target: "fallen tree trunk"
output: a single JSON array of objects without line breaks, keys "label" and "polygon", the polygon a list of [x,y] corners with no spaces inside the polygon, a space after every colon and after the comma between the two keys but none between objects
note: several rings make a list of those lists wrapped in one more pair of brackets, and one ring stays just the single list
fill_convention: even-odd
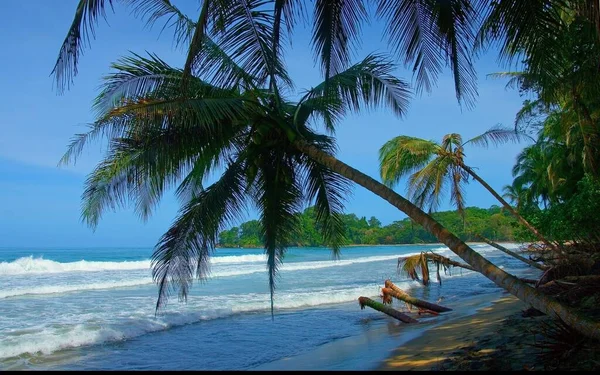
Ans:
[{"label": "fallen tree trunk", "polygon": [[399,288],[389,280],[385,280],[385,288],[382,289],[382,293],[390,295],[409,304],[419,307],[423,309],[430,310],[436,312],[443,312],[452,311],[452,309],[425,301],[419,299],[411,296],[406,293]]},{"label": "fallen tree trunk", "polygon": [[560,318],[569,326],[587,337],[600,339],[600,323],[577,310],[563,304],[539,291],[498,267],[473,249],[433,218],[411,202],[380,182],[337,159],[320,148],[298,137],[293,144],[298,150],[319,164],[367,189],[385,200],[404,213],[447,247],[464,261],[497,285],[526,303],[555,318]]},{"label": "fallen tree trunk", "polygon": [[[398,263],[397,268],[401,268],[403,263],[407,261],[407,259],[417,257],[424,257],[438,266],[437,275],[438,280],[441,284],[439,273],[439,265],[441,265],[448,269],[450,265],[451,266],[463,268],[472,271],[477,272],[475,269],[467,264],[454,261],[448,258],[434,253],[428,252],[424,252],[419,255],[408,257],[398,257]],[[414,275],[417,275],[416,270],[408,270],[404,267],[410,277],[414,280],[420,280]],[[518,278],[523,282],[531,284],[537,284],[538,280],[531,279],[525,278]],[[421,262],[420,266],[423,267],[423,262]],[[428,267],[425,272],[429,273]]]},{"label": "fallen tree trunk", "polygon": [[569,282],[579,282],[592,281],[592,282],[596,281],[600,281],[600,275],[583,275],[579,276],[567,276],[559,280],[563,280]]},{"label": "fallen tree trunk", "polygon": [[418,276],[418,272],[419,268],[423,276],[422,281],[423,285],[427,286],[429,282],[429,268],[428,263],[431,262],[437,266],[436,275],[437,279],[441,286],[440,266],[441,268],[442,266],[445,272],[449,271],[452,266],[458,267],[477,272],[469,265],[451,260],[448,258],[432,252],[422,252],[419,254],[407,257],[399,257],[397,268],[405,271],[412,280],[421,281]]},{"label": "fallen tree trunk", "polygon": [[477,237],[485,242],[491,246],[529,265],[544,271],[550,267],[544,265],[540,265],[540,264],[524,257],[523,257],[516,253],[482,236],[483,235],[476,234],[476,238]]},{"label": "fallen tree trunk", "polygon": [[454,261],[446,257],[433,253],[425,253],[425,257],[432,261],[436,263],[439,263],[446,266],[446,267],[451,266],[453,266],[458,267],[477,272],[475,269],[467,264]]},{"label": "fallen tree trunk", "polygon": [[367,297],[359,297],[358,299],[361,309],[363,309],[367,306],[384,313],[403,322],[408,323],[417,323],[418,321],[411,317],[381,303],[374,301]]}]

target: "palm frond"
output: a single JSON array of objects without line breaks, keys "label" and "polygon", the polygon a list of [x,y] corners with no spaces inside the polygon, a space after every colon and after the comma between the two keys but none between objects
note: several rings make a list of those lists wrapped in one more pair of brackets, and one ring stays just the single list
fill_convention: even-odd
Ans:
[{"label": "palm frond", "polygon": [[502,197],[518,207],[521,205],[519,204],[521,199],[522,193],[517,186],[513,185],[505,185],[503,188],[503,193]]},{"label": "palm frond", "polygon": [[429,205],[429,211],[436,211],[445,192],[447,181],[453,161],[451,157],[447,156],[443,156],[434,159],[423,168],[415,172],[410,176],[407,191],[409,198],[414,204],[423,209]]},{"label": "palm frond", "polygon": [[77,75],[78,62],[86,44],[90,45],[90,36],[95,38],[95,27],[100,17],[106,18],[106,11],[107,5],[113,8],[113,0],[80,0],[77,7],[73,21],[69,29],[66,37],[60,49],[59,54],[51,74],[54,75],[57,86],[58,92],[61,93],[71,85],[75,76]]},{"label": "palm frond", "polygon": [[183,71],[182,80],[183,88],[188,80],[198,55],[202,48],[209,22],[212,20],[212,15],[210,11],[215,9],[214,5],[211,8],[211,0],[203,0],[201,9],[198,20],[194,26],[194,32],[188,46],[188,51]]},{"label": "palm frond", "polygon": [[315,216],[315,220],[322,236],[325,244],[331,247],[335,258],[339,258],[340,247],[345,243],[345,226],[342,218],[345,198],[350,194],[350,184],[348,180],[340,176],[318,163],[311,160],[307,164],[308,173],[306,187],[306,199],[310,201],[314,200]]},{"label": "palm frond", "polygon": [[219,232],[245,213],[245,162],[243,158],[239,157],[227,167],[220,179],[198,195],[182,208],[178,217],[169,229],[161,238],[152,255],[152,273],[154,281],[160,285],[156,307],[157,312],[166,303],[171,293],[178,290],[180,299],[185,300],[195,276],[202,282],[208,277],[210,269],[209,257],[217,242]]},{"label": "palm frond", "polygon": [[379,149],[380,174],[384,183],[388,186],[392,187],[399,182],[401,178],[425,166],[435,154],[440,147],[434,142],[413,137],[403,136],[399,136],[388,141]]},{"label": "palm frond", "polygon": [[182,45],[189,42],[192,38],[196,25],[197,24],[184,14],[168,0],[120,0],[131,6],[134,16],[146,19],[146,25],[151,29],[159,19],[166,18],[162,30],[169,28],[174,28],[174,42],[176,46]]},{"label": "palm frond", "polygon": [[[179,127],[188,129],[196,132],[194,136],[202,135],[206,139],[219,139],[225,129],[229,131],[235,131],[241,128],[230,125],[233,124],[243,125],[248,113],[241,98],[228,98],[176,100],[148,100],[144,99],[115,108],[102,118],[93,124],[89,132],[75,135],[72,140],[67,150],[60,160],[58,165],[64,165],[75,161],[88,143],[103,137],[110,139],[122,136],[126,133],[142,135],[146,132],[158,129],[167,129],[175,124]],[[230,124],[229,129],[221,125],[225,123]]]},{"label": "palm frond", "polygon": [[531,79],[529,75],[525,72],[509,71],[504,72],[500,72],[492,73],[487,74],[487,77],[495,79],[503,79],[508,78],[508,81],[506,85],[506,89],[518,89],[523,86],[525,86],[527,81]]},{"label": "palm frond", "polygon": [[487,148],[491,145],[497,146],[498,145],[510,142],[517,143],[527,139],[534,141],[530,136],[513,128],[508,128],[498,125],[493,127],[485,132],[464,142],[463,145],[470,144]]},{"label": "palm frond", "polygon": [[[436,276],[439,283],[441,286],[442,282],[439,271],[442,267],[445,274],[451,274],[452,267],[458,267],[473,271],[474,269],[467,264],[454,261],[448,258],[432,252],[423,252],[412,256],[399,258],[397,267],[399,271],[401,270],[407,273],[411,279],[419,281],[418,271],[424,272],[426,270],[427,277],[429,272],[428,262],[433,263],[436,267]],[[424,281],[423,281],[424,286],[429,284]],[[426,268],[422,268],[424,264]]]},{"label": "palm frond", "polygon": [[[287,37],[290,38],[294,26],[298,18],[303,16],[304,12],[303,4],[301,0],[274,0],[274,21],[271,51],[274,57],[279,58],[282,53],[281,48],[282,44],[281,27],[282,22],[285,26],[287,31]],[[273,70],[271,73],[271,78],[270,87],[277,93],[277,87],[274,72]]]},{"label": "palm frond", "polygon": [[182,71],[171,67],[157,56],[149,54],[147,58],[131,52],[131,55],[121,58],[116,62],[111,64],[111,68],[116,72],[104,76],[101,91],[94,101],[93,107],[99,115],[105,114],[112,109],[122,104],[125,99],[136,99],[146,97],[158,89],[164,86],[170,86],[179,83],[181,80]]},{"label": "palm frond", "polygon": [[294,27],[298,21],[306,21],[307,17],[306,9],[304,7],[304,0],[279,0],[280,3],[283,10],[283,13],[288,35],[291,36]]},{"label": "palm frond", "polygon": [[550,106],[545,103],[542,100],[539,99],[535,100],[527,100],[523,103],[523,107],[518,111],[515,117],[515,130],[527,134],[530,132],[537,133],[543,125],[542,122],[549,114]]},{"label": "palm frond", "polygon": [[293,83],[285,70],[281,56],[271,49],[273,41],[274,29],[274,17],[272,10],[266,9],[264,0],[244,0],[233,2],[227,11],[226,20],[227,27],[214,41],[230,56],[233,61],[237,61],[244,71],[257,79],[257,85],[261,86],[266,84],[269,77],[275,77],[278,82],[289,88],[293,87]]},{"label": "palm frond", "polygon": [[83,218],[90,226],[95,227],[103,211],[107,208],[114,209],[118,206],[124,206],[127,201],[135,203],[134,210],[143,220],[147,220],[162,196],[165,190],[173,186],[194,167],[195,176],[202,178],[205,174],[200,174],[200,166],[204,167],[201,172],[205,173],[226,157],[231,148],[231,144],[235,135],[235,128],[223,126],[211,133],[211,137],[203,137],[203,128],[171,127],[167,129],[146,128],[143,132],[127,132],[125,137],[115,138],[111,141],[109,154],[87,180],[83,200]]},{"label": "palm frond", "polygon": [[299,229],[299,220],[296,212],[300,211],[303,197],[298,172],[295,167],[301,155],[289,147],[288,138],[284,131],[276,126],[272,128],[263,125],[258,127],[261,139],[272,139],[273,143],[269,142],[266,147],[251,144],[249,148],[252,161],[249,170],[253,171],[246,177],[252,185],[249,191],[257,208],[260,213],[261,235],[267,258],[267,264],[271,297],[271,311],[273,315],[274,303],[274,295],[277,273],[287,246],[292,242]]},{"label": "palm frond", "polygon": [[279,148],[269,148],[253,153],[253,163],[258,167],[252,194],[256,205],[260,211],[260,219],[264,246],[267,254],[267,262],[271,300],[271,313],[274,313],[274,294],[278,269],[284,256],[286,247],[293,240],[299,229],[299,221],[296,213],[302,208],[302,188],[299,184],[299,180],[294,167],[295,162],[293,157]]},{"label": "palm frond", "polygon": [[130,181],[129,177],[130,155],[116,155],[106,160],[101,162],[87,178],[85,182],[85,187],[82,196],[82,209],[81,218],[89,226],[93,229],[95,229],[104,210],[109,209],[115,210],[118,207],[124,207],[128,203],[127,194],[130,189],[130,184],[135,184],[135,181]]},{"label": "palm frond", "polygon": [[332,76],[326,81],[309,90],[305,95],[301,103],[305,100],[317,98],[323,98],[334,103],[342,103],[349,111],[360,111],[363,105],[368,108],[383,105],[391,109],[394,114],[401,117],[406,111],[408,106],[409,94],[408,86],[402,81],[391,74],[395,65],[382,55],[371,54],[362,61],[352,66],[344,71]]},{"label": "palm frond", "polygon": [[413,64],[412,69],[416,77],[417,87],[417,93],[422,90],[431,91],[435,81],[445,62],[449,62],[450,67],[453,72],[457,99],[468,106],[472,105],[477,94],[476,87],[476,77],[470,54],[470,47],[474,39],[476,27],[479,21],[471,1],[462,0],[442,1],[387,0],[378,1],[377,14],[387,20],[386,33],[389,39],[389,43],[399,57],[404,59],[405,64]]},{"label": "palm frond", "polygon": [[59,161],[57,166],[63,166],[71,163],[76,164],[77,157],[82,153],[86,145],[99,139],[106,137],[110,139],[112,138],[121,136],[125,130],[125,126],[113,126],[114,124],[110,122],[103,123],[95,123],[86,125],[90,128],[89,132],[76,134],[72,137],[67,147],[67,151],[63,155]]},{"label": "palm frond", "polygon": [[199,76],[206,77],[207,81],[224,88],[236,88],[240,86],[246,89],[256,88],[256,84],[257,78],[246,71],[213,40],[206,35],[202,47],[194,61],[194,65],[192,71]]},{"label": "palm frond", "polygon": [[320,63],[326,83],[330,77],[340,72],[348,66],[351,57],[350,55],[351,43],[356,43],[360,34],[360,29],[367,16],[366,10],[362,0],[316,0],[314,10],[314,17],[312,43],[314,52]]},{"label": "palm frond", "polygon": [[202,98],[182,99],[178,98],[168,99],[140,99],[115,108],[98,122],[110,122],[117,124],[130,121],[133,116],[138,120],[145,119],[149,122],[162,123],[164,127],[171,122],[177,122],[179,126],[195,127],[204,125],[213,127],[222,121],[243,122],[250,113],[248,104],[242,97],[232,96],[230,97]]},{"label": "palm frond", "polygon": [[[421,281],[425,285],[429,285],[429,270],[427,258],[426,258],[424,253],[420,253],[415,255],[398,259],[398,269],[404,271],[412,280]],[[421,278],[419,278],[419,270],[421,273]]]},{"label": "palm frond", "polygon": [[56,62],[51,74],[55,76],[58,92],[60,93],[69,88],[77,74],[78,63],[86,45],[90,46],[90,37],[95,38],[95,28],[100,18],[106,19],[106,8],[113,8],[113,3],[120,2],[132,8],[133,15],[146,20],[146,25],[151,28],[160,19],[166,18],[162,30],[168,27],[174,29],[174,40],[177,45],[181,45],[191,40],[195,24],[175,6],[168,0],[80,0],[78,4],[72,24],[62,45]]},{"label": "palm frond", "polygon": [[462,137],[460,134],[456,133],[451,133],[444,135],[442,139],[441,146],[442,149],[448,152],[453,152],[457,149],[462,147]]},{"label": "palm frond", "polygon": [[340,98],[328,97],[320,97],[316,97],[308,98],[301,101],[296,105],[293,114],[293,122],[298,127],[310,125],[312,121],[322,120],[325,129],[330,133],[334,131],[342,118],[345,111],[344,105]]},{"label": "palm frond", "polygon": [[559,49],[564,24],[561,15],[568,6],[566,1],[531,0],[533,1],[505,0],[498,2],[494,2],[486,10],[483,24],[477,35],[475,46],[476,50],[483,50],[496,43],[500,43],[499,56],[502,62],[509,63],[515,61],[521,61],[523,57],[527,57],[528,72],[536,74],[546,71],[552,71],[560,66],[560,61],[552,54],[548,54],[548,51],[554,51]]},{"label": "palm frond", "polygon": [[465,198],[464,183],[468,181],[469,174],[462,168],[458,165],[453,165],[449,174],[448,173],[448,178],[451,179],[450,197],[451,201],[456,208],[458,212],[464,220]]}]

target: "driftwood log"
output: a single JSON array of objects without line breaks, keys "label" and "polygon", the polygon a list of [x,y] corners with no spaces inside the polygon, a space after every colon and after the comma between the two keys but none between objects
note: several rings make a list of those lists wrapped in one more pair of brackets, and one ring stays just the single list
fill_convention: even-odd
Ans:
[{"label": "driftwood log", "polygon": [[389,280],[385,280],[385,288],[382,289],[382,292],[404,302],[426,310],[430,310],[438,313],[443,312],[452,311],[452,309],[447,307],[442,306],[419,299],[411,296],[406,293]]},{"label": "driftwood log", "polygon": [[419,321],[397,310],[383,304],[379,302],[374,301],[367,297],[359,297],[358,299],[361,309],[364,309],[366,305],[371,308],[384,313],[394,318],[406,323],[416,323]]}]

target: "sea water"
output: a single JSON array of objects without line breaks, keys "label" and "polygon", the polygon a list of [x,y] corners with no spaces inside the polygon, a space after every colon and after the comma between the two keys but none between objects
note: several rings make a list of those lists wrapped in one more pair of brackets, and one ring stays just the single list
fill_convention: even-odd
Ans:
[{"label": "sea water", "polygon": [[[397,332],[402,324],[374,310],[361,310],[357,302],[359,296],[377,299],[385,280],[390,279],[414,296],[451,307],[463,304],[475,296],[497,293],[501,290],[481,274],[456,268],[448,275],[441,271],[442,285],[436,283],[434,266],[431,271],[432,284],[426,288],[397,271],[397,258],[430,250],[460,261],[448,248],[438,245],[371,246],[343,248],[340,259],[335,260],[327,248],[289,248],[280,269],[274,301],[274,316],[271,315],[266,258],[262,249],[217,249],[211,258],[211,276],[205,283],[194,283],[186,302],[181,302],[174,295],[160,313],[156,315],[157,287],[151,276],[151,248],[42,248],[36,249],[0,248],[0,369],[64,369],[68,370],[175,369],[237,370],[284,367],[284,360],[305,357],[313,352],[339,344],[328,356],[339,357],[319,364],[326,369],[368,369],[376,365],[372,356],[357,357],[356,351],[344,358],[341,352],[346,343],[358,343],[365,338]],[[487,245],[475,244],[474,249],[507,271],[522,276],[536,275],[538,271]],[[507,248],[516,249],[519,244],[507,244]],[[296,360],[296,368],[305,362]],[[434,323],[437,318],[425,318]]]}]

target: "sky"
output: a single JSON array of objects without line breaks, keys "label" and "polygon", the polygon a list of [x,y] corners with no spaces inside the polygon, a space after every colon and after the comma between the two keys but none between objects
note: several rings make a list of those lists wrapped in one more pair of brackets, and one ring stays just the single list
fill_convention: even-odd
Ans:
[{"label": "sky", "polygon": [[[95,120],[91,106],[103,76],[110,72],[110,64],[131,51],[140,54],[151,51],[173,66],[183,67],[186,53],[174,46],[168,29],[160,33],[162,23],[150,29],[128,9],[117,5],[97,27],[95,37],[80,59],[79,71],[72,87],[62,95],[57,94],[50,74],[79,0],[0,1],[0,21],[5,31],[0,34],[2,68],[0,72],[0,208],[0,247],[72,247],[153,246],[177,216],[178,204],[172,192],[166,194],[157,210],[147,222],[143,222],[128,208],[105,213],[95,231],[86,226],[80,219],[81,195],[85,178],[102,156],[102,142],[89,146],[75,165],[57,167],[58,162],[72,136],[85,130],[84,125]],[[460,133],[466,140],[498,124],[510,126],[524,99],[516,91],[505,89],[505,81],[488,78],[487,74],[505,70],[496,63],[496,53],[492,51],[475,60],[478,77],[478,97],[474,109],[461,108],[456,100],[452,77],[448,68],[443,72],[432,92],[413,97],[406,116],[399,119],[383,108],[345,117],[336,133],[340,160],[379,180],[378,149],[388,140],[401,134],[439,141],[446,133]],[[511,169],[518,154],[526,144],[508,144],[495,148],[486,149],[470,148],[466,149],[466,160],[497,192],[512,182]],[[297,28],[285,55],[286,64],[297,90],[296,95],[322,81],[310,44],[310,25]],[[385,225],[407,216],[362,187],[356,186],[347,201],[346,212],[368,217],[376,215]],[[356,62],[371,52],[389,52],[386,40],[382,38],[383,24],[374,20],[363,28],[362,44],[354,56]],[[467,206],[488,207],[498,203],[486,190],[472,181],[466,188]],[[171,1],[194,19],[198,13],[197,1]],[[412,84],[410,70],[400,66],[394,74]],[[445,199],[440,210],[450,209],[449,199]],[[405,185],[399,185],[395,190],[405,196]],[[256,212],[248,211],[248,219],[256,218]]]}]

